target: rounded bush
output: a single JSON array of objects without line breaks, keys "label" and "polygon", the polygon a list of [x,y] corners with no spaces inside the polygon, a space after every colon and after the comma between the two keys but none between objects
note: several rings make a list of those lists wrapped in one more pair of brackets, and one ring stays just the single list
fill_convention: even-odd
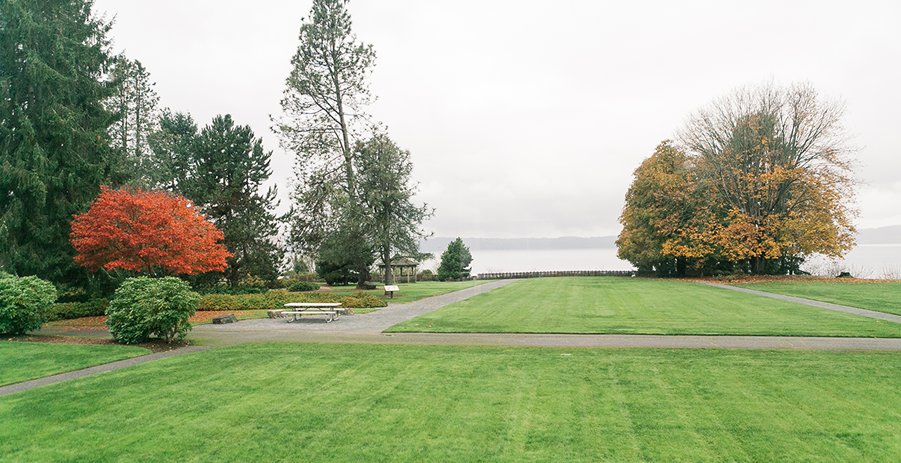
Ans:
[{"label": "rounded bush", "polygon": [[0,272],[0,334],[20,335],[30,331],[39,329],[46,319],[46,312],[52,305],[58,296],[55,287],[50,283],[33,276],[23,277],[16,277]]},{"label": "rounded bush", "polygon": [[112,335],[117,342],[132,344],[144,342],[154,336],[169,342],[183,338],[191,328],[188,319],[196,312],[200,298],[185,281],[172,277],[158,278],[139,277],[128,279],[118,288],[106,311],[107,319],[106,323]]},{"label": "rounded bush", "polygon": [[320,285],[312,282],[304,281],[298,281],[291,284],[288,288],[289,291],[296,292],[314,291],[319,289]]}]

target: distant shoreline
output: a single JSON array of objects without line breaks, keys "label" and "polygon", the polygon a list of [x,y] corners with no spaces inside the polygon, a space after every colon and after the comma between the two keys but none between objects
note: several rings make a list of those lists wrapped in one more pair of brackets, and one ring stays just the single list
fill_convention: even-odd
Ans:
[{"label": "distant shoreline", "polygon": [[[536,250],[577,250],[600,249],[615,249],[616,236],[602,236],[586,237],[565,236],[561,237],[533,238],[493,238],[463,237],[463,240],[472,251],[513,251]],[[901,225],[885,227],[864,229],[859,230],[856,246],[864,247],[877,246],[893,247],[901,245]],[[449,242],[457,237],[432,237],[419,243],[422,252],[437,254],[443,252]]]}]

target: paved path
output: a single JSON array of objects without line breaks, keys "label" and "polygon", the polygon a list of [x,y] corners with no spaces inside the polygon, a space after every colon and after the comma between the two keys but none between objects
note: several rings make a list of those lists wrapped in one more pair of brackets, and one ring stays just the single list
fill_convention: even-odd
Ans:
[{"label": "paved path", "polygon": [[719,288],[731,290],[764,297],[811,306],[824,309],[848,313],[865,317],[889,321],[897,323],[901,323],[901,316],[882,312],[874,311],[836,304],[797,297],[756,290],[742,287],[704,281],[705,284]]},{"label": "paved path", "polygon": [[282,330],[270,332],[256,331],[232,332],[230,336],[201,336],[203,343],[210,345],[221,345],[256,342],[294,342],[396,344],[505,346],[560,347],[670,348],[755,349],[841,350],[870,350],[901,351],[901,338],[792,337],[788,336],[709,336],[687,335],[624,335],[480,333],[380,333],[333,331]]},{"label": "paved path", "polygon": [[207,349],[207,347],[191,346],[170,351],[160,352],[142,356],[113,362],[73,371],[58,374],[4,386],[0,386],[0,396],[11,394],[72,379],[81,378],[136,365],[165,358],[201,351]]},{"label": "paved path", "polygon": [[208,324],[193,326],[191,337],[195,339],[206,339],[208,334],[219,337],[228,337],[233,334],[240,338],[240,333],[258,332],[275,335],[281,332],[296,333],[313,333],[318,332],[333,333],[337,332],[366,334],[377,334],[394,325],[452,304],[512,283],[515,280],[500,280],[441,295],[430,297],[407,303],[390,305],[371,313],[342,317],[331,323],[325,323],[321,317],[311,318],[302,318],[290,324],[283,319],[253,319],[230,324],[218,325]]}]

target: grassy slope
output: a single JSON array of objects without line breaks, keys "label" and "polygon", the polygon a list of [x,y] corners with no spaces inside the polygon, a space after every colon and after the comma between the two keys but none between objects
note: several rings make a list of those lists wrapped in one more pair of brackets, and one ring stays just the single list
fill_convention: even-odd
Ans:
[{"label": "grassy slope", "polygon": [[[428,281],[407,284],[403,283],[398,284],[400,290],[393,299],[389,299],[389,303],[396,304],[410,302],[427,297],[436,296],[482,284],[488,281],[469,280],[469,281],[450,282]],[[332,293],[337,294],[346,294],[350,295],[356,292],[355,290],[345,290],[339,287]],[[382,296],[384,292],[381,284],[377,290],[361,292]]]},{"label": "grassy slope", "polygon": [[117,360],[139,356],[149,353],[147,349],[135,347],[104,345],[53,344],[43,343],[19,342],[0,342],[0,385],[24,381],[67,371],[80,369]]},{"label": "grassy slope", "polygon": [[853,336],[901,337],[901,325],[857,316],[754,296],[682,281],[606,277],[551,278],[525,280],[449,306],[392,327],[387,331],[460,332],[586,333],[663,334]]},{"label": "grassy slope", "polygon": [[274,344],[225,348],[154,362],[119,371],[0,398],[0,458],[14,461],[111,460],[152,461],[630,461],[897,461],[901,456],[901,356],[891,353],[769,352],[763,351],[546,349]]},{"label": "grassy slope", "polygon": [[830,281],[826,282],[808,281],[767,281],[763,282],[738,285],[747,288],[827,302],[895,314],[901,315],[901,282],[840,282]]}]

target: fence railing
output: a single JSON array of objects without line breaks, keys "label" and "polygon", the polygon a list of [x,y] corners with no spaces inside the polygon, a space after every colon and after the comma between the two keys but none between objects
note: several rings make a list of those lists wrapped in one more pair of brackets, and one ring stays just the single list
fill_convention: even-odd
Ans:
[{"label": "fence railing", "polygon": [[582,271],[545,271],[513,272],[481,273],[475,278],[480,280],[497,279],[512,279],[529,278],[552,277],[577,276],[631,276],[635,275],[635,271],[631,270],[584,270]]}]

